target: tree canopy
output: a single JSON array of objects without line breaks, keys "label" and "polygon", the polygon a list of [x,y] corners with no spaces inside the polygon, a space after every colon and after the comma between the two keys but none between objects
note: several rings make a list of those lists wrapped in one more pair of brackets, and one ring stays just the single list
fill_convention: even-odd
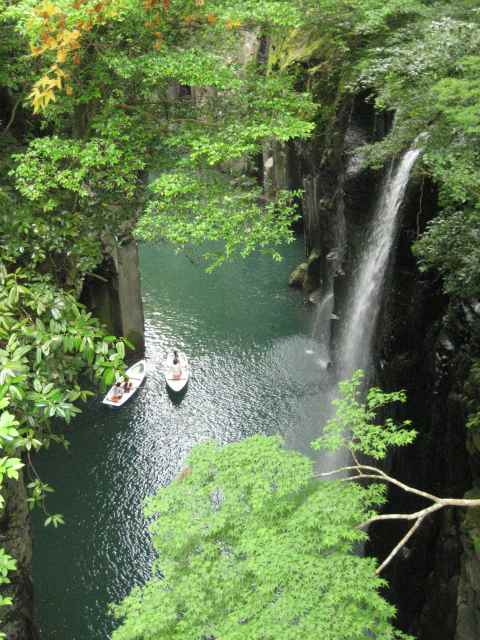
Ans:
[{"label": "tree canopy", "polygon": [[[157,556],[150,578],[144,586],[136,586],[123,602],[112,607],[121,624],[111,637],[115,640],[209,639],[214,640],[261,639],[321,637],[326,640],[363,640],[367,637],[408,640],[395,626],[395,610],[381,595],[386,582],[378,576],[429,515],[448,506],[480,508],[480,499],[441,498],[404,484],[363,460],[383,461],[393,448],[410,444],[416,436],[409,420],[399,423],[378,416],[394,403],[407,401],[404,392],[386,393],[375,387],[363,394],[361,370],[348,381],[341,382],[335,417],[328,421],[313,448],[336,454],[328,459],[338,466],[331,471],[318,473],[313,459],[285,449],[279,436],[257,436],[221,447],[213,442],[195,446],[178,478],[147,501],[146,511]],[[361,553],[369,523],[394,519],[414,522],[411,528],[382,563]],[[416,512],[400,514],[378,514],[391,484],[432,503]]]},{"label": "tree canopy", "polygon": [[[113,636],[114,640],[178,638],[259,639],[321,637],[327,640],[362,640],[370,634],[380,638],[404,638],[391,624],[396,611],[379,594],[385,583],[375,572],[377,561],[356,552],[368,536],[359,525],[375,516],[376,510],[385,501],[385,486],[379,482],[365,486],[340,480],[318,480],[312,459],[285,449],[279,437],[255,436],[244,441],[223,447],[210,443],[197,446],[188,458],[186,471],[149,501],[146,514],[154,519],[151,525],[152,539],[158,555],[150,579],[144,587],[137,587],[114,612],[124,620]],[[327,424],[323,435],[314,447],[341,450],[352,445],[354,451],[383,459],[390,447],[409,443],[415,435],[408,425],[395,425],[390,419],[383,425],[376,424],[376,414],[379,409],[404,398],[403,394],[385,394],[373,388],[364,404],[360,399],[361,377],[358,373],[351,382],[342,383],[342,396],[337,402],[337,417]]]}]

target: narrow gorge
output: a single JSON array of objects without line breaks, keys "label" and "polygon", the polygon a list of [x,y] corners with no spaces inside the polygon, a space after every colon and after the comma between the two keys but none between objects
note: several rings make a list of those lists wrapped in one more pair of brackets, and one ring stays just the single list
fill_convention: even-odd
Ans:
[{"label": "narrow gorge", "polygon": [[[480,190],[480,12],[472,0],[7,0],[0,5],[0,637],[9,640],[304,640],[365,640],[477,640],[480,636]],[[106,407],[101,400],[128,386],[129,365],[138,362],[147,375],[125,406]],[[167,361],[178,350],[188,356],[188,383],[181,394],[171,393]],[[428,493],[457,499],[456,504],[418,520]],[[377,465],[396,481],[361,476],[359,460]],[[397,553],[389,564],[383,562],[398,542]]]}]

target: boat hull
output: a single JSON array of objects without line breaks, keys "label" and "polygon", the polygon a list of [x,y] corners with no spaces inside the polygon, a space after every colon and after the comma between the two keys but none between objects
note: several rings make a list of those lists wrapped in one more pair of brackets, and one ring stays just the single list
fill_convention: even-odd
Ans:
[{"label": "boat hull", "polygon": [[125,373],[132,385],[131,389],[123,393],[123,395],[119,397],[114,395],[114,387],[112,387],[102,401],[103,404],[114,407],[119,407],[124,405],[138,390],[145,378],[146,374],[146,363],[144,359],[136,363],[127,369]]},{"label": "boat hull", "polygon": [[182,352],[178,352],[181,369],[181,377],[178,378],[173,376],[173,371],[172,371],[174,355],[173,352],[168,354],[165,364],[165,379],[167,387],[173,392],[178,393],[185,389],[190,376],[190,370],[188,361],[186,355]]}]

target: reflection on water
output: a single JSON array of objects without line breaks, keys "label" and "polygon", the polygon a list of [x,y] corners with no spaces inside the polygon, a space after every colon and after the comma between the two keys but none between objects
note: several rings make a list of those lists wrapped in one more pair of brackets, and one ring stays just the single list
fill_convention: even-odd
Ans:
[{"label": "reflection on water", "polygon": [[[322,415],[326,414],[324,389],[328,389],[328,374],[320,347],[311,336],[312,309],[304,304],[302,296],[287,289],[288,274],[302,258],[302,243],[287,247],[283,264],[261,256],[226,266],[210,276],[198,265],[166,248],[142,248],[141,261],[145,303],[148,376],[138,394],[121,410],[110,409],[93,400],[69,429],[70,452],[53,449],[39,456],[36,465],[43,478],[57,488],[49,503],[50,511],[63,513],[67,524],[58,530],[44,529],[38,513],[35,522],[34,575],[38,615],[42,640],[101,640],[109,638],[113,623],[106,611],[107,603],[121,599],[135,583],[140,583],[147,577],[153,556],[142,511],[143,499],[176,476],[193,444],[212,438],[225,443],[256,433],[281,433],[289,445],[310,454],[308,443],[318,434]],[[193,372],[182,401],[167,394],[161,370],[165,354],[175,346],[186,352]]]}]

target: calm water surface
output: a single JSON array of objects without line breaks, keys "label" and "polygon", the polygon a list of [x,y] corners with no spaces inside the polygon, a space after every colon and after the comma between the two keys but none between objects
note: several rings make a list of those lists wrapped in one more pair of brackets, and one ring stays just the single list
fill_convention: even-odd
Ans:
[{"label": "calm water surface", "polygon": [[[211,438],[226,443],[257,433],[281,433],[291,447],[308,452],[308,445],[318,432],[323,371],[317,343],[310,338],[313,320],[313,308],[304,304],[302,296],[286,287],[289,272],[303,259],[303,244],[298,242],[284,250],[284,261],[279,264],[261,255],[223,267],[211,275],[205,273],[202,264],[164,247],[143,247],[141,253],[149,375],[139,393],[121,410],[109,409],[93,399],[79,418],[69,427],[70,452],[53,448],[37,458],[36,469],[56,490],[48,502],[50,511],[63,513],[67,525],[56,530],[44,527],[38,514],[34,523],[34,574],[37,614],[42,640],[108,640],[114,625],[106,610],[108,603],[123,598],[134,584],[146,580],[153,555],[142,510],[143,499],[173,479],[193,445]],[[176,346],[187,352],[193,371],[186,394],[180,402],[173,402],[166,392],[160,368],[167,351]]]}]

